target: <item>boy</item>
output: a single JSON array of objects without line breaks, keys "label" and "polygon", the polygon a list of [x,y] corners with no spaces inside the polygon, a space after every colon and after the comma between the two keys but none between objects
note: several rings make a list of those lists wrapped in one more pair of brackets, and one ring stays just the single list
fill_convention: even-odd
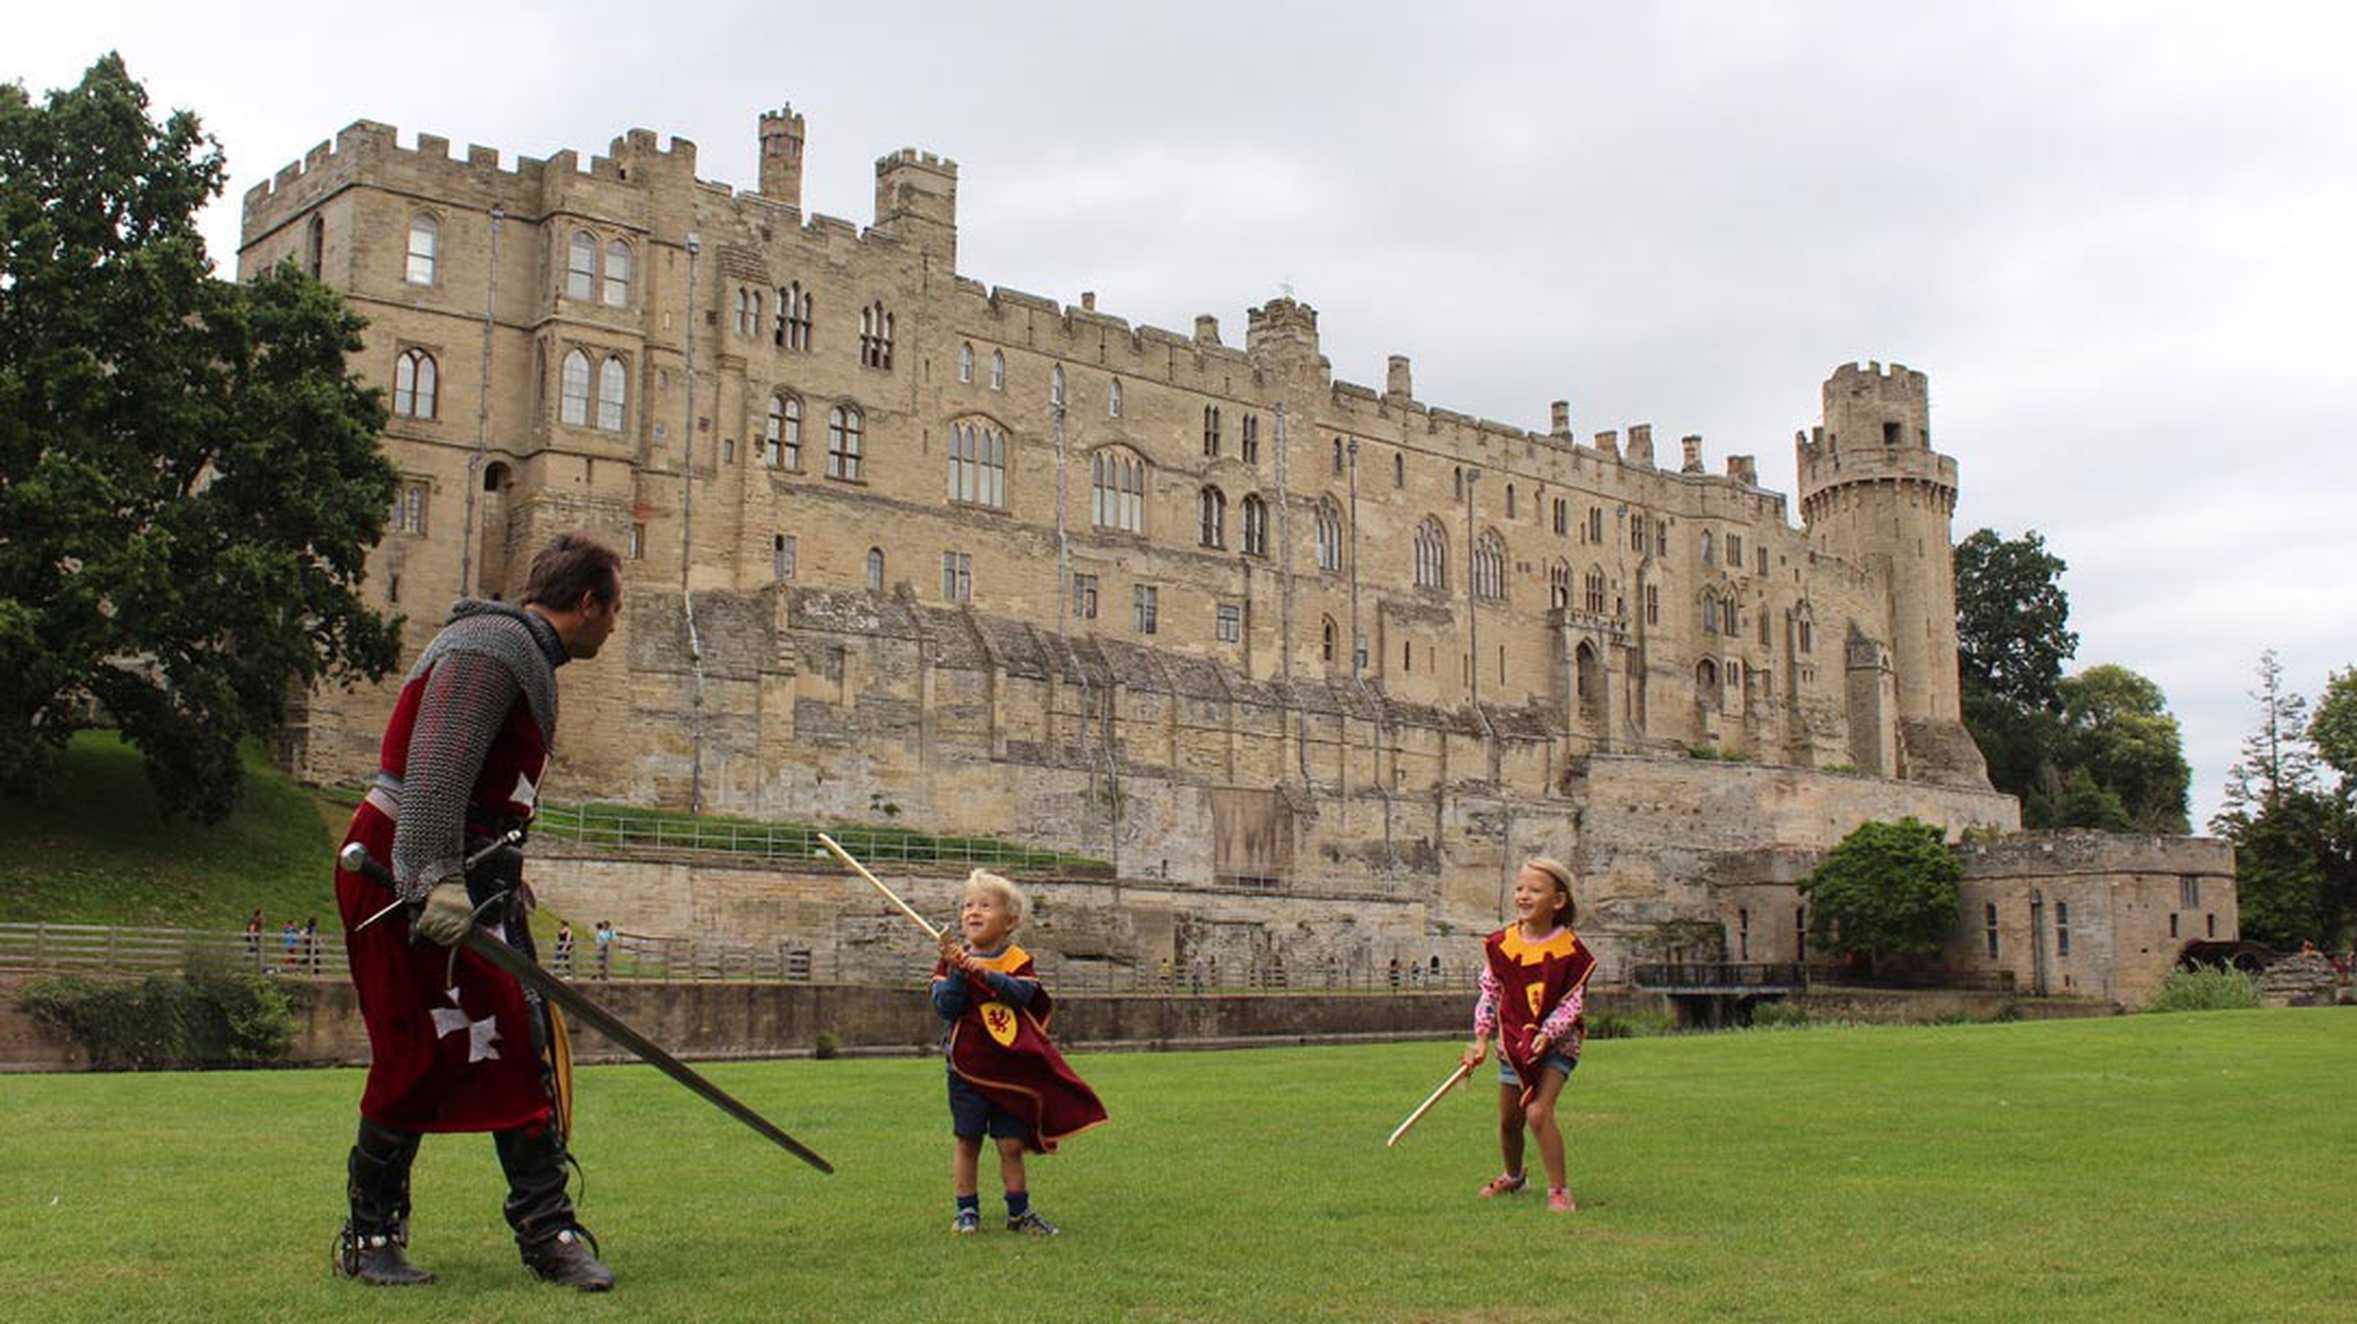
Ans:
[{"label": "boy", "polygon": [[1103,1122],[1107,1115],[1093,1091],[1070,1070],[1045,1033],[1053,1009],[1029,955],[1008,941],[1023,918],[1024,896],[1009,880],[978,868],[969,877],[961,899],[959,928],[966,941],[961,947],[956,933],[944,931],[931,990],[932,1005],[950,1026],[945,1039],[948,1092],[955,1139],[955,1233],[970,1234],[980,1230],[978,1171],[983,1139],[988,1134],[998,1149],[1009,1231],[1051,1237],[1060,1230],[1029,1206],[1024,1151],[1051,1152],[1061,1139]]}]

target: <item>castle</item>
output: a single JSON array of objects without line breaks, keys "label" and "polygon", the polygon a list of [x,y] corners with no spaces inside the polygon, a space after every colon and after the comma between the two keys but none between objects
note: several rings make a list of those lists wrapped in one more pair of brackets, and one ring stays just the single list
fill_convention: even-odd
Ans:
[{"label": "castle", "polygon": [[[1065,956],[1128,963],[1210,950],[1236,962],[1413,960],[1493,923],[1512,860],[1544,849],[1581,868],[1585,933],[1625,964],[1666,921],[1718,921],[1729,957],[1792,960],[1806,944],[1790,888],[1799,861],[1865,819],[1911,813],[1957,832],[2018,830],[2017,803],[1993,792],[1959,714],[1950,530],[1957,465],[1933,449],[1926,377],[1899,365],[1843,365],[1822,386],[1822,422],[1798,438],[1800,527],[1743,454],[1708,473],[1698,436],[1659,456],[1649,424],[1576,438],[1563,400],[1543,434],[1419,401],[1407,357],[1390,358],[1381,390],[1334,377],[1310,307],[1284,297],[1250,311],[1240,349],[1205,315],[1184,335],[960,276],[954,161],[907,149],[879,159],[870,226],[803,209],[804,118],[789,109],[761,116],[757,190],[698,180],[693,144],[633,129],[585,167],[570,151],[503,169],[497,153],[357,122],[244,197],[240,275],[292,260],[341,290],[370,323],[355,369],[390,392],[386,445],[404,484],[370,578],[421,644],[456,595],[511,596],[531,550],[557,530],[590,529],[627,551],[627,605],[616,644],[569,676],[554,793],[770,816],[869,818],[884,804],[937,831],[1006,831],[1110,861],[1116,884],[1072,882]],[[312,693],[295,712],[289,758],[308,777],[346,780],[371,768],[392,687]],[[2149,841],[2139,888],[2231,873],[2212,851]],[[794,921],[855,941],[847,918],[802,910]],[[1993,908],[1985,963],[2005,965]]]}]

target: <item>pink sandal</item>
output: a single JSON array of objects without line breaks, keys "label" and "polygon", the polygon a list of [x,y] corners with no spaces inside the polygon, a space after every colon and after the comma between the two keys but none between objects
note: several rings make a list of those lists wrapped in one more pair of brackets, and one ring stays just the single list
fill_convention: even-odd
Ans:
[{"label": "pink sandal", "polygon": [[1517,1193],[1524,1189],[1527,1183],[1527,1174],[1506,1175],[1502,1174],[1488,1181],[1479,1191],[1479,1196],[1485,1199]]}]

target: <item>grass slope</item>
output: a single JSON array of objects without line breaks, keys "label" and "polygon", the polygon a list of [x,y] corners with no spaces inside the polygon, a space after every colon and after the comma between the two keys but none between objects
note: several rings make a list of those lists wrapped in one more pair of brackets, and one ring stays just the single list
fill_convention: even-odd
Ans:
[{"label": "grass slope", "polygon": [[1483,1204],[1471,1192],[1495,1167],[1492,1086],[1451,1096],[1398,1151],[1381,1137],[1450,1065],[1451,1046],[1421,1045],[1084,1058],[1115,1120],[1032,1167],[1036,1199],[1067,1231],[1055,1241],[949,1236],[948,1143],[939,1063],[910,1060],[725,1064],[711,1074],[838,1162],[838,1177],[811,1174],[644,1067],[586,1072],[579,1148],[592,1174],[585,1213],[623,1279],[615,1297],[583,1300],[522,1281],[497,1211],[501,1190],[490,1145],[479,1137],[432,1137],[416,1169],[416,1255],[445,1279],[425,1291],[371,1292],[327,1277],[357,1072],[0,1078],[0,1298],[14,1318],[53,1320],[926,1320],[959,1317],[1052,1320],[1859,1320],[2340,1319],[2357,1288],[2348,1199],[2357,1146],[2346,1103],[2357,1087],[2357,1014],[2322,1008],[1925,1029],[1824,1030],[1598,1042],[1564,1097],[1579,1215],[1551,1217],[1532,1196]]},{"label": "grass slope", "polygon": [[35,804],[0,798],[0,886],[0,920],[241,929],[252,907],[262,905],[269,925],[316,915],[332,927],[332,853],[348,811],[328,806],[249,750],[240,804],[225,822],[210,827],[162,817],[136,751],[110,732],[82,732],[65,753],[51,796]]}]

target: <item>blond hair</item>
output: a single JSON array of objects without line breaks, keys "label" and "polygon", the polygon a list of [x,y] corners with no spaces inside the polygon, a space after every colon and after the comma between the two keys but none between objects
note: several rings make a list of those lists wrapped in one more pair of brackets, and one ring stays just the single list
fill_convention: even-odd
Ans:
[{"label": "blond hair", "polygon": [[985,869],[977,868],[972,870],[962,889],[961,896],[980,890],[996,895],[1014,923],[1019,924],[1025,915],[1027,906],[1024,894],[1010,879]]},{"label": "blond hair", "polygon": [[1576,920],[1576,905],[1573,874],[1568,866],[1550,856],[1529,857],[1522,867],[1539,871],[1554,880],[1562,891],[1563,903],[1554,917],[1559,924],[1569,925]]}]

